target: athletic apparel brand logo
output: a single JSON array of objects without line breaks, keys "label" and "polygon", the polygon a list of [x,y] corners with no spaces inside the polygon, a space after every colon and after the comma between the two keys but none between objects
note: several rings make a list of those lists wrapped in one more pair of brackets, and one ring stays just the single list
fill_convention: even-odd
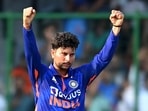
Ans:
[{"label": "athletic apparel brand logo", "polygon": [[69,86],[72,88],[77,88],[78,86],[78,82],[74,80],[70,80],[69,82]]},{"label": "athletic apparel brand logo", "polygon": [[57,83],[57,82],[54,76],[53,75],[52,80],[53,82]]}]

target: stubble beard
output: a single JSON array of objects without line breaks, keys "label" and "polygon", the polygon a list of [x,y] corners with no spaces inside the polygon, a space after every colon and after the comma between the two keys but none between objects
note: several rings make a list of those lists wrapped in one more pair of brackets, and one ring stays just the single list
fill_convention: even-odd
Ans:
[{"label": "stubble beard", "polygon": [[58,67],[59,69],[63,71],[67,71],[71,66],[71,63],[61,63],[63,64],[59,64]]},{"label": "stubble beard", "polygon": [[53,62],[54,67],[59,71],[62,72],[67,72],[68,70],[72,65],[73,64],[69,62],[63,63],[59,63]]}]

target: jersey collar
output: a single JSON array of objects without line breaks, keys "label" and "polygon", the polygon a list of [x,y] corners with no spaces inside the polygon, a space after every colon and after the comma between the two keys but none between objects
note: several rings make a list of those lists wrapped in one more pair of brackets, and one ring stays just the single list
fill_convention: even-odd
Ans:
[{"label": "jersey collar", "polygon": [[[55,68],[52,63],[49,65],[49,69],[53,72],[52,75],[55,76],[60,76],[60,75]],[[67,77],[71,76],[70,75],[70,71],[71,72],[70,70],[73,68],[69,68],[68,71],[68,76]]]}]

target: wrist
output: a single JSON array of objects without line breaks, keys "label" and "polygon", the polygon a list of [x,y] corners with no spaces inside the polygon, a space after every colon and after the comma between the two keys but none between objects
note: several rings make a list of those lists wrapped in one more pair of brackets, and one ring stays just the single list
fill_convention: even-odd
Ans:
[{"label": "wrist", "polygon": [[113,27],[119,27],[119,28],[123,26],[121,25],[113,25]]},{"label": "wrist", "polygon": [[29,24],[27,25],[28,24],[23,24],[23,27],[28,30],[30,29],[30,25]]},{"label": "wrist", "polygon": [[115,36],[117,36],[119,34],[121,27],[114,26],[113,25],[112,30]]}]

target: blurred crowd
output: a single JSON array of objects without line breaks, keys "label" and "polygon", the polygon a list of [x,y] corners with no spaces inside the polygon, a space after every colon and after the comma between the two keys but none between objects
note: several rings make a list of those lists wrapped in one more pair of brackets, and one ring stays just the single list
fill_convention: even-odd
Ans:
[{"label": "blurred crowd", "polygon": [[[134,23],[132,19],[126,19],[126,16],[120,35],[120,39],[118,47],[114,56],[111,62],[107,67],[95,80],[92,84],[88,87],[86,95],[86,103],[85,101],[87,111],[134,111],[136,96],[138,99],[138,111],[148,111],[147,103],[148,101],[148,61],[147,57],[148,53],[148,30],[147,32],[148,24],[148,19],[142,19],[140,22],[140,26],[139,51],[137,55],[133,55],[133,43],[134,37],[133,33]],[[76,53],[76,61],[73,66],[74,67],[78,66],[91,60],[97,52],[99,52],[105,42],[107,37],[111,30],[111,25],[109,19],[97,19],[77,18],[57,19],[38,19],[33,23],[33,27],[36,34],[37,40],[37,44],[42,58],[42,62],[48,65],[51,61],[50,53],[50,41],[54,33],[58,31],[69,31],[77,35],[78,39],[80,40],[80,44]],[[137,13],[141,14],[145,14],[148,10],[148,0],[57,0],[25,0],[25,2],[18,0],[0,0],[0,13],[9,12],[17,12],[22,13],[23,8],[30,6],[33,6],[38,12],[49,13],[73,13],[77,12],[82,13],[109,13],[113,9],[117,9],[122,11],[126,15],[131,15]],[[0,57],[1,61],[0,66],[0,84],[0,111],[7,111],[9,105],[11,111],[33,111],[34,107],[34,102],[30,80],[29,79],[24,56],[22,30],[22,20],[20,19],[14,21],[13,38],[13,47],[12,56],[14,60],[12,66],[10,73],[10,86],[9,103],[5,97],[6,89],[4,83],[5,83],[4,74],[4,59],[5,54],[1,54]],[[7,31],[6,28],[6,22],[4,19],[0,19],[0,29],[1,27],[0,36],[0,45],[2,52],[6,48],[2,48],[5,44],[7,39],[6,36]],[[133,61],[135,57],[139,60],[138,81],[136,77],[137,75],[137,67]],[[135,85],[137,80],[138,94],[136,92]]]}]

